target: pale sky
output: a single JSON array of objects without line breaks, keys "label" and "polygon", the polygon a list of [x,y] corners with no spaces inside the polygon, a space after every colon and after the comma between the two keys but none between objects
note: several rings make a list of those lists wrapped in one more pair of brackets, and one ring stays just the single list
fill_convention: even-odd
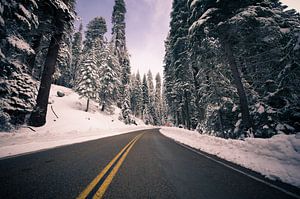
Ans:
[{"label": "pale sky", "polygon": [[[126,20],[126,26],[127,45],[131,58],[131,62],[132,72],[139,70],[141,74],[146,73],[150,68],[154,75],[158,72],[160,72],[162,76],[163,68],[163,60],[165,52],[164,43],[169,30],[170,12],[171,12],[172,0],[125,0],[127,9]],[[111,18],[114,2],[114,0],[77,0],[77,12],[82,18],[84,26],[92,19],[97,16],[103,16],[106,20],[109,32],[105,35],[110,40],[111,24]],[[290,7],[300,11],[300,0],[281,0],[282,2]]]},{"label": "pale sky", "polygon": [[[150,68],[154,77],[157,72],[163,73],[163,60],[165,52],[164,43],[168,33],[172,0],[125,0],[127,10],[126,19],[126,27],[127,47],[131,57],[130,59],[131,63],[132,72],[139,70],[141,74],[147,73]],[[76,9],[78,14],[82,19],[84,27],[91,19],[97,16],[105,17],[108,28],[107,38],[110,39],[111,29],[111,16],[115,0],[77,0],[77,4]]]},{"label": "pale sky", "polygon": [[300,0],[281,0],[281,2],[284,2],[282,3],[290,7],[291,8],[293,8],[299,12],[300,12]]}]

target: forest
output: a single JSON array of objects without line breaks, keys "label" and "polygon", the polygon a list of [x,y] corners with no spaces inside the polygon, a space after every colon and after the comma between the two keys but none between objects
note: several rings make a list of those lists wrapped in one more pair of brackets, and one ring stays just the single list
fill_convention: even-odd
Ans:
[{"label": "forest", "polygon": [[179,1],[174,0],[169,35],[166,41],[166,50],[164,72],[166,102],[171,121],[176,125],[182,124],[188,129],[196,129],[201,133],[206,133],[225,138],[259,137],[267,138],[279,133],[288,134],[299,132],[300,128],[300,92],[299,88],[300,82],[300,22],[299,13],[292,9],[288,9],[278,0],[240,0],[236,1],[224,0],[215,1],[211,0],[197,0]]},{"label": "forest", "polygon": [[90,100],[97,101],[102,112],[112,114],[116,106],[121,109],[120,120],[127,124],[136,124],[135,118],[140,118],[147,124],[157,126],[174,126],[197,131],[202,134],[208,134],[219,137],[236,139],[248,137],[269,138],[277,134],[294,134],[300,131],[300,15],[294,9],[289,9],[278,0],[173,0],[169,34],[165,41],[164,74],[154,74],[150,71],[146,74],[132,73],[130,63],[130,56],[126,44],[126,6],[124,0],[115,0],[111,19],[112,27],[110,39],[106,39],[107,23],[103,17],[99,16],[91,20],[84,29],[81,24],[78,28],[74,25],[79,17],[75,10],[76,0],[1,0],[0,6],[0,130],[8,131],[24,124],[34,127],[45,126],[48,107],[48,101],[51,83],[71,88],[86,100],[86,111],[89,111]]}]

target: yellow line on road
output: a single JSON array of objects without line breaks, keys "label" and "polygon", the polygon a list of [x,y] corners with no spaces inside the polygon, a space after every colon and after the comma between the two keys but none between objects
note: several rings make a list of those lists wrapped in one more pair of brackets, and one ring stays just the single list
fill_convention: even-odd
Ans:
[{"label": "yellow line on road", "polygon": [[135,139],[131,146],[128,149],[118,162],[109,175],[105,180],[94,196],[93,199],[101,199],[103,196],[108,187],[112,181],[114,177],[118,171],[120,167],[124,161],[129,152],[134,145],[142,135],[142,134],[136,139]]},{"label": "yellow line on road", "polygon": [[[120,156],[124,153],[123,155],[117,164],[114,168],[111,173],[113,173],[116,167],[119,165],[118,169],[119,168],[127,155],[129,151],[132,147],[135,142],[143,135],[141,134],[139,134],[132,140],[116,155],[108,164],[100,173],[97,177],[93,179],[93,180],[86,188],[77,198],[78,199],[85,199],[88,195],[93,189],[101,179],[112,166]],[[106,179],[103,184],[99,189],[97,192],[102,188],[104,184],[107,184],[106,182],[110,175],[106,178]],[[109,181],[109,183],[105,189],[102,196],[110,183]],[[128,148],[127,152],[125,154],[124,151]],[[122,161],[120,165],[119,166],[120,161]],[[127,147],[130,146],[129,148]],[[112,178],[111,179],[112,181]]]}]

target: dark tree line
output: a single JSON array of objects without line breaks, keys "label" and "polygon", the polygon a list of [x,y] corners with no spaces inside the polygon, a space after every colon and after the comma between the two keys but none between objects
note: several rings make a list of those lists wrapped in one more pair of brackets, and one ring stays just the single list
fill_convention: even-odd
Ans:
[{"label": "dark tree line", "polygon": [[170,32],[166,42],[166,50],[164,71],[165,75],[165,93],[168,111],[172,121],[175,125],[183,125],[188,128],[197,129],[201,132],[208,133],[227,138],[235,138],[243,136],[268,137],[278,133],[294,133],[300,130],[300,105],[299,79],[300,68],[299,63],[299,30],[300,19],[299,14],[294,10],[289,10],[277,0],[244,0],[238,1],[222,0],[218,1],[200,0],[173,0],[173,10],[171,14]]}]

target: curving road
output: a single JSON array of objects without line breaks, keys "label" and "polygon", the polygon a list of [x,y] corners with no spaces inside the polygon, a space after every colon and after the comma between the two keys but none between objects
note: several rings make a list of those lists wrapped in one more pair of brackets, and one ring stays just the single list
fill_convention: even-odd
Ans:
[{"label": "curving road", "polygon": [[[92,198],[99,197],[116,199],[123,198],[136,198],[140,199],[153,198],[212,199],[280,199],[299,198],[300,193],[299,189],[282,183],[268,181],[258,174],[248,170],[206,154],[210,159],[161,135],[157,129],[152,129],[130,133],[62,147],[6,159],[0,160],[0,199],[21,198],[27,199],[40,198]],[[219,164],[215,159],[227,165]]]}]

